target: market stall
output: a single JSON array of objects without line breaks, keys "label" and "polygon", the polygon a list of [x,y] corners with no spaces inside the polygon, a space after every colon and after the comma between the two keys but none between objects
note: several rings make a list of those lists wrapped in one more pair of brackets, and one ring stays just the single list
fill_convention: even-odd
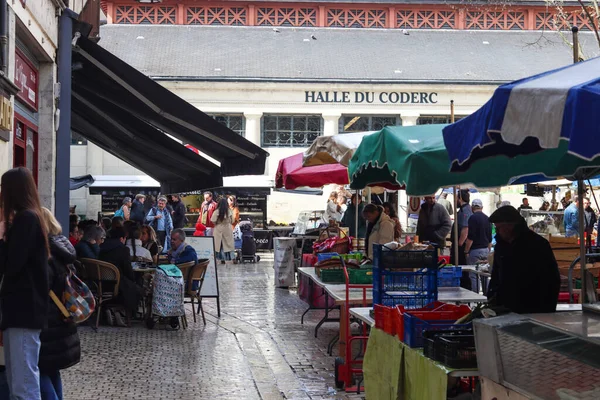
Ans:
[{"label": "market stall", "polygon": [[[600,132],[599,114],[589,110],[596,110],[600,104],[600,93],[597,88],[600,77],[600,57],[591,60],[501,86],[487,104],[475,113],[443,130],[453,171],[471,171],[496,158],[514,157],[507,165],[512,165],[517,159],[529,162],[533,168],[544,168],[537,158],[555,152],[557,161],[571,159],[572,167],[561,174],[578,180],[578,195],[581,199],[584,193],[583,180],[596,175],[600,161],[598,157],[598,140]],[[483,395],[508,398],[506,393],[516,391],[520,397],[552,399],[573,398],[599,398],[597,378],[599,342],[596,337],[599,324],[597,312],[600,308],[595,304],[584,304],[582,312],[552,313],[529,316],[511,314],[475,321],[476,344],[479,368],[484,381]],[[586,283],[590,277],[586,274],[587,262],[581,262],[583,304],[595,300],[595,289]],[[583,238],[583,202],[579,201],[579,237]],[[585,240],[579,240],[580,259],[586,261]],[[574,46],[574,59],[578,61],[578,46]]]}]

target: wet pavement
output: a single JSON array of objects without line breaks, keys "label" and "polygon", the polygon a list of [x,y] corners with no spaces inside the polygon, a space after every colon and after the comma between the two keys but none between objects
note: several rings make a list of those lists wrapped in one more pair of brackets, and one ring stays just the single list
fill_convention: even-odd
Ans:
[{"label": "wet pavement", "polygon": [[221,307],[221,318],[217,318],[216,300],[207,298],[203,302],[208,324],[203,326],[201,318],[195,324],[188,304],[188,329],[171,332],[160,326],[148,331],[141,323],[134,323],[131,328],[101,327],[96,334],[88,327],[80,327],[82,346],[82,363],[63,372],[65,399],[85,400],[90,399],[244,399],[362,399],[364,395],[338,393],[334,391],[334,359],[337,352],[337,345],[333,356],[327,355],[327,343],[338,331],[338,323],[327,323],[320,328],[318,338],[314,338],[314,327],[324,313],[320,310],[308,312],[302,326],[299,319],[307,306],[298,296],[294,289],[275,289],[271,256],[269,260],[255,264],[233,265],[220,265],[218,270]]}]

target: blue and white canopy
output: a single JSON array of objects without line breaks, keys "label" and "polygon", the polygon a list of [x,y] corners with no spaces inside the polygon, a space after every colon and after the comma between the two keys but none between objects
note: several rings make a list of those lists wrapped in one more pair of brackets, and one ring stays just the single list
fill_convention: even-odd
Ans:
[{"label": "blue and white canopy", "polygon": [[558,148],[561,140],[569,141],[568,152],[585,160],[591,160],[600,155],[600,57],[500,86],[495,92],[490,101],[472,115],[444,128],[443,132],[444,140],[451,162],[451,171],[464,171],[470,168],[472,162],[482,158],[499,155],[513,156],[532,153],[543,149]]}]

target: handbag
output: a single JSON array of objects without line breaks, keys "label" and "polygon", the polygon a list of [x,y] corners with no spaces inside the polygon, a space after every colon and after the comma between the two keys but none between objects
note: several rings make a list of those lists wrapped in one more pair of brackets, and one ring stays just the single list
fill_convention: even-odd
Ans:
[{"label": "handbag", "polygon": [[93,314],[96,305],[96,301],[88,286],[79,279],[75,274],[72,266],[69,266],[69,270],[65,282],[65,288],[62,294],[62,302],[52,289],[49,294],[52,299],[65,318],[70,319],[76,323],[81,323],[87,320]]}]

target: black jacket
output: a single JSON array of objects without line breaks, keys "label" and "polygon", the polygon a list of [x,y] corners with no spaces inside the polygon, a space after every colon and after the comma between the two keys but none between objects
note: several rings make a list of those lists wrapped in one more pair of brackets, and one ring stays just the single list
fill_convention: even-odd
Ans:
[{"label": "black jacket", "polygon": [[138,200],[134,200],[131,207],[130,212],[130,220],[137,222],[141,225],[143,225],[145,220],[146,212],[145,214],[144,204],[143,204]]},{"label": "black jacket", "polygon": [[528,228],[524,220],[516,228],[518,236],[512,243],[508,243],[497,235],[494,255],[492,275],[489,286],[488,297],[492,303],[503,306],[516,313],[524,314],[529,313],[544,313],[555,312],[560,288],[560,276],[557,263],[548,241]]},{"label": "black jacket", "polygon": [[135,278],[131,263],[130,249],[117,238],[108,238],[100,247],[100,251],[99,260],[113,264],[120,271],[121,277],[125,277],[133,281]]},{"label": "black jacket", "polygon": [[[40,335],[41,345],[38,365],[42,373],[55,371],[73,366],[80,361],[81,352],[80,341],[75,322],[65,322],[64,317],[54,302],[50,299],[48,313],[47,326]],[[68,271],[68,265],[73,263],[77,259],[75,250],[67,238],[61,235],[49,237],[51,257],[48,270],[50,287],[60,300],[65,288],[65,284]]]},{"label": "black jacket", "polygon": [[0,240],[0,272],[3,276],[3,282],[0,291],[0,305],[1,313],[0,330],[10,328],[43,329],[46,323],[49,296],[48,275],[48,257],[45,239],[38,216],[33,211],[25,210],[16,214],[7,233],[7,241]]},{"label": "black jacket", "polygon": [[181,200],[177,202],[173,202],[173,211],[174,209],[173,218],[173,225],[174,229],[179,229],[183,228],[186,222],[186,218],[185,214],[186,212],[186,208],[183,202]]},{"label": "black jacket", "polygon": [[142,289],[135,282],[135,278],[131,263],[130,251],[128,247],[121,243],[118,238],[112,238],[106,240],[100,247],[100,260],[111,263],[119,269],[121,276],[119,287],[119,296],[120,302],[124,305],[126,309],[132,312],[136,310],[142,295]]},{"label": "black jacket", "polygon": [[97,243],[92,244],[85,240],[81,240],[75,245],[75,249],[77,257],[80,258],[99,259],[100,247]]}]

